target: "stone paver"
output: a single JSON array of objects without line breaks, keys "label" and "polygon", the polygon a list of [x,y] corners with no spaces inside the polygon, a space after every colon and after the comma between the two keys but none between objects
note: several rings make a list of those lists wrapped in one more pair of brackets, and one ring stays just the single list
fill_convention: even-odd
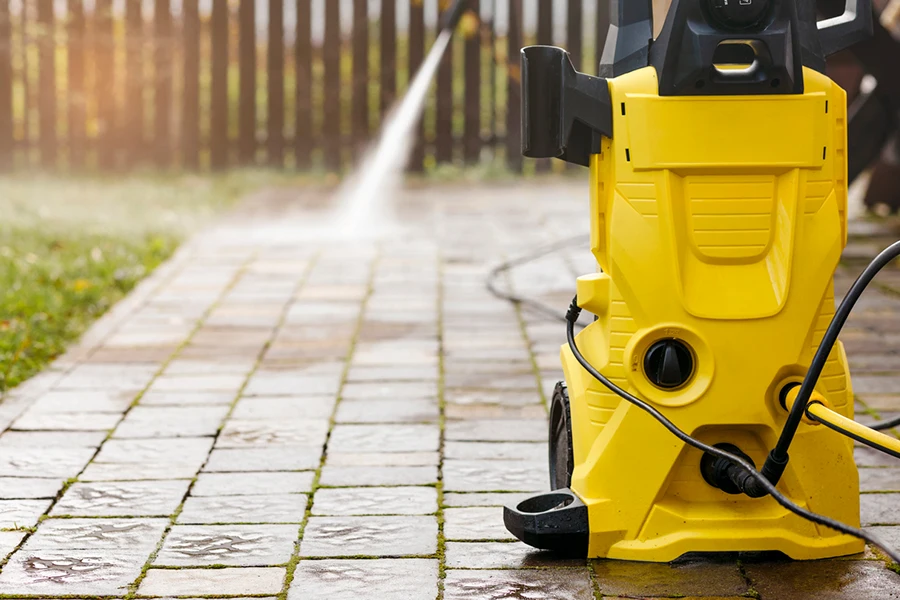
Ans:
[{"label": "stone paver", "polygon": [[220,525],[186,526],[176,525],[169,533],[155,560],[153,565],[176,566],[195,566],[218,565],[241,566],[263,566],[284,564],[290,560],[298,531],[296,526],[286,525]]},{"label": "stone paver", "polygon": [[[191,241],[96,323],[53,367],[14,390],[0,404],[0,596],[33,598],[96,597],[210,598],[432,600],[605,600],[640,598],[875,600],[900,598],[900,579],[875,551],[840,559],[807,563],[772,560],[769,555],[690,556],[664,565],[565,557],[533,549],[514,540],[502,523],[502,507],[548,487],[545,401],[562,375],[558,359],[565,328],[545,316],[491,297],[483,283],[493,264],[587,229],[587,190],[582,181],[486,188],[416,188],[397,207],[408,227],[382,239],[326,240],[308,227],[311,207],[321,207],[326,195],[292,190],[268,192]],[[900,269],[887,269],[860,302],[843,335],[854,377],[858,418],[867,423],[900,415]],[[900,547],[900,464],[892,457],[857,446],[863,523],[889,543]],[[573,249],[509,271],[511,289],[565,310],[578,276],[597,268],[588,248]],[[855,265],[898,236],[888,225],[868,221],[852,223],[848,263]],[[843,294],[859,270],[854,266],[840,270],[836,289]]]},{"label": "stone paver", "polygon": [[437,550],[437,522],[434,517],[418,516],[355,516],[351,517],[310,517],[301,544],[301,557],[372,556],[425,556],[434,554]]},{"label": "stone paver", "polygon": [[190,524],[217,523],[302,523],[307,504],[307,496],[302,494],[274,494],[245,496],[235,495],[219,496],[191,497],[186,500],[182,511],[177,522]]},{"label": "stone paver", "polygon": [[436,488],[424,487],[372,487],[368,488],[347,488],[321,489],[316,493],[312,511],[313,515],[339,516],[344,515],[423,515],[436,513],[438,506],[438,497]]},{"label": "stone paver", "polygon": [[243,568],[207,569],[150,569],[138,590],[138,596],[157,596],[177,594],[187,594],[229,596],[245,594],[275,594],[282,590],[286,569],[278,567],[261,568],[256,566]]},{"label": "stone paver", "polygon": [[71,486],[54,506],[50,514],[56,516],[166,516],[174,512],[181,503],[188,489],[189,481],[143,481],[121,482],[76,483]]},{"label": "stone paver", "polygon": [[487,571],[452,570],[447,573],[444,585],[444,600],[469,600],[475,598],[486,600],[527,600],[544,598],[558,600],[593,600],[590,579],[585,571],[555,570],[505,570]]},{"label": "stone paver", "polygon": [[381,600],[432,600],[437,597],[438,585],[438,561],[425,559],[377,559],[373,560],[327,560],[301,561],[288,594],[288,600],[305,600],[311,598],[327,598],[331,600],[357,600],[361,598],[377,598]]}]

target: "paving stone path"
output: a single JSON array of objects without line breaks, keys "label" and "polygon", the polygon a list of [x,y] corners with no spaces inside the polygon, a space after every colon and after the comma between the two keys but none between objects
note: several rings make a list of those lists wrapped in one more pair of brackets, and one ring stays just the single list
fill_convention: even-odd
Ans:
[{"label": "paving stone path", "polygon": [[[485,275],[500,260],[586,229],[586,191],[581,183],[410,190],[399,212],[413,227],[380,242],[334,243],[310,241],[310,219],[324,194],[286,190],[262,195],[236,215],[196,238],[102,319],[54,366],[13,392],[0,405],[0,591],[4,597],[203,597],[307,599],[485,600],[696,597],[816,600],[900,597],[900,579],[875,552],[839,560],[800,564],[750,556],[690,557],[669,565],[562,559],[536,552],[512,540],[502,524],[500,504],[547,487],[545,400],[560,375],[557,352],[565,334],[561,324],[494,299],[484,290]],[[843,339],[851,356],[862,419],[891,418],[900,408],[900,270],[887,273],[864,299]],[[863,521],[900,546],[900,464],[889,458],[860,450]],[[510,272],[509,285],[565,309],[576,276],[594,269],[587,249],[574,248]],[[884,227],[859,223],[838,286],[844,290],[861,262],[892,236]]]}]

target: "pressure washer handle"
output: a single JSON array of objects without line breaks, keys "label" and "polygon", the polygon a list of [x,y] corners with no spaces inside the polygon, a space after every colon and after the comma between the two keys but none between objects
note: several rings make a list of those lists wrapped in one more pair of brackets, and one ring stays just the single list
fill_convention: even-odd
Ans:
[{"label": "pressure washer handle", "polygon": [[468,4],[468,0],[455,0],[452,6],[442,14],[439,30],[442,31],[455,29],[464,12],[464,11]]},{"label": "pressure washer handle", "polygon": [[872,4],[872,0],[846,0],[845,9],[842,15],[824,20],[817,23],[823,54],[828,56],[845,49],[872,36],[874,26]]}]

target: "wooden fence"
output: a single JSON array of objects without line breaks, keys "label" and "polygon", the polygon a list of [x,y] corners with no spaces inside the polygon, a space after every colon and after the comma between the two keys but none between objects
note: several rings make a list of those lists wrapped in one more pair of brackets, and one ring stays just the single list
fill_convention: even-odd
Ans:
[{"label": "wooden fence", "polygon": [[[251,165],[338,172],[349,167],[376,132],[382,119],[422,61],[435,35],[437,16],[444,0],[49,0],[0,0],[0,170],[24,169],[118,171],[137,168],[215,169]],[[547,161],[525,165],[520,155],[519,48],[529,42],[565,44],[578,68],[594,73],[599,60],[597,39],[604,39],[608,25],[608,0],[471,0],[471,7],[441,65],[409,167],[418,171],[442,164],[496,163],[514,170],[550,168]]]}]

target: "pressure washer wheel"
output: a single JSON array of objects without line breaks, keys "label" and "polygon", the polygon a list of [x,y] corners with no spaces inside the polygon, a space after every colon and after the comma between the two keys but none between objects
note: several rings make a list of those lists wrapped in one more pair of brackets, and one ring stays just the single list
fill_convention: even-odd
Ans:
[{"label": "pressure washer wheel", "polygon": [[570,487],[574,462],[572,444],[572,434],[570,408],[568,392],[565,382],[558,382],[555,388],[551,403],[549,437],[549,468],[551,489],[556,490]]}]

